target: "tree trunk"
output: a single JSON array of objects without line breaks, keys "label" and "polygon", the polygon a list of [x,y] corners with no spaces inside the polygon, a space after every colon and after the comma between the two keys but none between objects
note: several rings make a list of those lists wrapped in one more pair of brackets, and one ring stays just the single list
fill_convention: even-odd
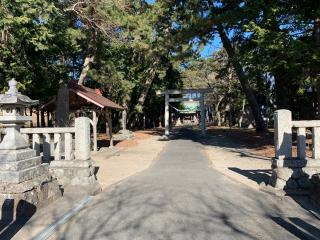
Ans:
[{"label": "tree trunk", "polygon": [[245,94],[252,111],[256,124],[256,130],[259,131],[265,131],[267,130],[267,126],[260,111],[260,109],[255,95],[244,72],[242,67],[238,60],[237,60],[235,51],[230,41],[225,32],[225,30],[221,24],[218,24],[217,29],[224,47],[225,48],[229,58],[231,59],[234,68],[241,85],[242,89]]},{"label": "tree trunk", "polygon": [[84,83],[84,81],[87,75],[89,70],[90,70],[90,64],[93,63],[94,59],[94,56],[89,55],[87,56],[86,56],[80,76],[78,82],[79,85],[83,85]]},{"label": "tree trunk", "polygon": [[218,97],[218,101],[216,105],[215,103],[215,114],[217,122],[217,126],[221,126],[221,114],[219,109],[220,105],[220,104],[222,101],[224,97],[221,95]]},{"label": "tree trunk", "polygon": [[110,111],[107,109],[104,110],[104,115],[106,127],[106,135],[109,136],[109,147],[113,147],[114,146],[113,135],[112,124],[112,120],[110,115]]},{"label": "tree trunk", "polygon": [[145,100],[148,94],[154,79],[156,71],[153,67],[150,71],[150,74],[147,75],[151,76],[147,78],[145,84],[144,83],[144,88],[138,100],[137,108],[142,111],[143,105],[144,107]]},{"label": "tree trunk", "polygon": [[242,107],[238,123],[239,128],[241,128],[242,127],[243,117],[245,114],[245,104],[246,100],[244,98],[242,102]]},{"label": "tree trunk", "polygon": [[146,82],[145,82],[143,90],[140,95],[137,103],[135,107],[133,112],[131,113],[129,118],[130,126],[133,127],[134,127],[138,119],[138,115],[143,112],[143,109],[147,95],[148,95],[156,74],[156,69],[155,67],[157,63],[154,63],[148,74],[146,74]]},{"label": "tree trunk", "polygon": [[275,87],[276,105],[277,109],[290,109],[290,98],[289,100],[290,92],[289,94],[290,89],[290,85],[287,82],[290,80],[285,79],[283,75],[284,70],[282,69],[278,69],[275,73],[274,71],[275,83]]}]

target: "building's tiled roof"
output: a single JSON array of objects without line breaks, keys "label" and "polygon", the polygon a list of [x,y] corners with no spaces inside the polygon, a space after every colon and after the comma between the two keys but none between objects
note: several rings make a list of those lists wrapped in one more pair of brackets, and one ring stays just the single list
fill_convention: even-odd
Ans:
[{"label": "building's tiled roof", "polygon": [[73,92],[79,96],[96,105],[102,108],[107,108],[119,110],[123,110],[124,108],[116,103],[104,97],[99,89],[93,89],[86,87],[77,84],[77,82],[72,80],[68,84],[68,89]]}]

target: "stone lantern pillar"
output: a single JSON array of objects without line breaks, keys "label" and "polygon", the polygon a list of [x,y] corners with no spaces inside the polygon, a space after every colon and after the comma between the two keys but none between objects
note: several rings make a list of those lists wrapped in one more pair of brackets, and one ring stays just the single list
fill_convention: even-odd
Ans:
[{"label": "stone lantern pillar", "polygon": [[33,119],[29,116],[25,116],[24,111],[26,107],[34,105],[39,101],[32,100],[28,97],[21,94],[16,87],[17,83],[13,78],[9,83],[9,90],[4,94],[0,94],[0,123],[5,129],[6,134],[0,144],[0,203],[3,204],[9,200],[13,202],[13,206],[20,206],[19,210],[20,214],[29,209],[21,209],[21,206],[32,206],[36,207],[45,203],[46,201],[54,199],[62,195],[57,182],[53,179],[49,173],[49,169],[48,164],[41,163],[41,157],[36,155],[35,151],[29,148],[29,144],[26,140],[20,133],[20,128],[27,122]]}]

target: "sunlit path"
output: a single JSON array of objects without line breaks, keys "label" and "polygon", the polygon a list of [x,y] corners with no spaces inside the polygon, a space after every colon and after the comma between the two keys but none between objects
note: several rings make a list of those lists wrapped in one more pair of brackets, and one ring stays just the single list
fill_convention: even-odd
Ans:
[{"label": "sunlit path", "polygon": [[316,239],[320,232],[313,231],[314,236],[304,230],[304,226],[317,228],[320,224],[309,214],[292,201],[284,202],[277,198],[255,191],[232,182],[227,178],[209,167],[207,159],[203,154],[201,144],[196,142],[200,135],[193,138],[194,134],[191,130],[184,130],[175,134],[175,139],[170,142],[154,166],[143,173],[115,186],[107,192],[101,194],[95,202],[62,228],[53,238],[79,239],[198,239]]}]

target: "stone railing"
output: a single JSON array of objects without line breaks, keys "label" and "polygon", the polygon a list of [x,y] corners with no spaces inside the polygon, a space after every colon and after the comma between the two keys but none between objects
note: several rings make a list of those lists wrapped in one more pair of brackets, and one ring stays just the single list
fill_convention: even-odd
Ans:
[{"label": "stone railing", "polygon": [[72,185],[81,186],[79,185],[88,186],[88,193],[94,193],[100,191],[100,187],[95,178],[94,173],[94,168],[91,161],[90,140],[90,120],[86,117],[80,117],[75,119],[75,127],[51,128],[21,128],[20,132],[32,143],[32,147],[37,156],[43,156],[43,161],[50,162],[49,168],[55,178],[57,178],[59,184],[63,186]]},{"label": "stone railing", "polygon": [[43,155],[43,162],[49,162],[52,158],[55,160],[61,160],[62,158],[66,160],[70,160],[74,158],[74,144],[75,140],[74,138],[76,130],[74,127],[66,127],[62,128],[21,128],[20,132],[25,136],[26,140],[32,142],[32,147],[36,152],[37,156]]},{"label": "stone railing", "polygon": [[287,110],[277,110],[274,115],[275,127],[275,152],[276,150],[275,157],[278,159],[292,159],[292,140],[293,130],[296,130],[297,138],[297,158],[301,160],[306,160],[306,129],[312,129],[312,159],[320,159],[320,120],[298,121],[293,121],[291,117],[291,111]]},{"label": "stone railing", "polygon": [[[275,157],[272,162],[272,176],[270,180],[271,185],[281,189],[289,190],[290,189],[310,189],[311,185],[311,176],[320,172],[320,120],[300,121],[293,121],[291,111],[287,110],[277,110],[274,115],[274,131],[275,153]],[[310,158],[306,157],[306,129],[312,129],[312,157]],[[297,137],[297,157],[292,157],[293,139],[293,133],[296,133]]]}]

